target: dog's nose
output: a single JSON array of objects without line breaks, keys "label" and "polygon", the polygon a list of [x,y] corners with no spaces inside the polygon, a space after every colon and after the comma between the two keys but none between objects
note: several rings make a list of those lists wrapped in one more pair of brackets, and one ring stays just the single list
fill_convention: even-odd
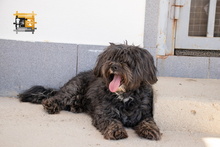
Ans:
[{"label": "dog's nose", "polygon": [[118,66],[116,65],[112,65],[111,68],[113,71],[118,70]]}]

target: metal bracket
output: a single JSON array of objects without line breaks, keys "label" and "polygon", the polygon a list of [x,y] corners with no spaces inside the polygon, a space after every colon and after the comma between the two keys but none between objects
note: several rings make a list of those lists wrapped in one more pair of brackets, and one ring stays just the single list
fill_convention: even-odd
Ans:
[{"label": "metal bracket", "polygon": [[175,4],[173,6],[172,4],[173,10],[173,15],[172,19],[176,20],[179,19],[180,12],[180,8],[184,6],[185,0],[175,0]]}]

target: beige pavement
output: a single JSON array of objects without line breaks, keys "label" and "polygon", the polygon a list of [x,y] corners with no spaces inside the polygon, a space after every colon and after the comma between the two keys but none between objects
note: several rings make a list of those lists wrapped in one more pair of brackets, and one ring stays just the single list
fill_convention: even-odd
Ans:
[{"label": "beige pavement", "polygon": [[[159,78],[158,83],[154,86],[156,99],[155,104],[155,118],[163,133],[162,140],[158,141],[151,141],[139,138],[132,129],[126,129],[129,136],[127,139],[116,141],[105,140],[101,134],[91,125],[91,118],[87,115],[82,113],[76,114],[69,112],[63,111],[59,114],[53,115],[49,115],[44,111],[42,106],[28,103],[22,103],[16,98],[0,97],[0,147],[83,147],[164,147],[220,147],[220,133],[218,129],[220,125],[220,108],[219,110],[220,97],[216,97],[216,92],[219,96],[219,90],[216,91],[216,85],[220,89],[220,80],[180,79],[182,78]],[[207,87],[215,91],[209,92],[204,92]],[[213,129],[214,125],[217,128],[212,131],[208,131],[208,127]],[[200,114],[207,112],[207,116]],[[212,107],[208,107],[211,101]],[[209,119],[210,126],[206,119]],[[207,117],[212,113],[212,117]],[[205,100],[208,95],[209,99]],[[201,120],[201,123],[197,123]]]}]

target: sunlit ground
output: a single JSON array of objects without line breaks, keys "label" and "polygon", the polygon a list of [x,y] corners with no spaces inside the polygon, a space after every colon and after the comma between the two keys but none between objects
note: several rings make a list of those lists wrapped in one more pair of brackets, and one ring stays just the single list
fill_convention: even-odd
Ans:
[{"label": "sunlit ground", "polygon": [[203,137],[204,144],[205,142],[206,147],[220,147],[220,138],[208,137],[204,138]]}]

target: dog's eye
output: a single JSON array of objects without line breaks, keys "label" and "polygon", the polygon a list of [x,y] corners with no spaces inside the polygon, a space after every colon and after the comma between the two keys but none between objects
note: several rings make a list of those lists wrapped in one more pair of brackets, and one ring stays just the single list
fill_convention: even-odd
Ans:
[{"label": "dog's eye", "polygon": [[112,58],[114,57],[110,56],[107,58],[107,61],[112,61]]},{"label": "dog's eye", "polygon": [[122,65],[130,66],[130,63],[128,62],[121,62]]},{"label": "dog's eye", "polygon": [[120,62],[121,65],[123,65],[127,64],[127,62]]}]

